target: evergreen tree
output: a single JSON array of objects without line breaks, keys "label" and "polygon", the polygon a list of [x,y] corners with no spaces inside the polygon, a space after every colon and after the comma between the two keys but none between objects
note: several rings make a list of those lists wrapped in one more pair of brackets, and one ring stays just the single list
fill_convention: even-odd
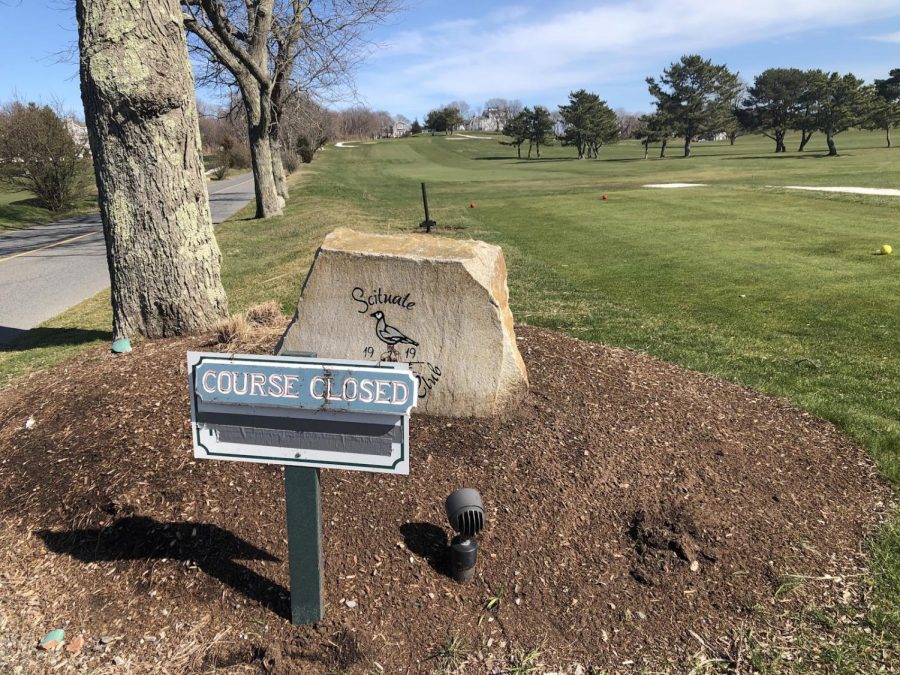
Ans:
[{"label": "evergreen tree", "polygon": [[527,138],[529,142],[529,146],[528,157],[531,157],[532,146],[536,149],[537,157],[540,158],[540,149],[541,145],[552,145],[555,139],[553,119],[548,109],[542,106],[535,106],[527,120]]},{"label": "evergreen tree", "polygon": [[422,127],[417,118],[413,122],[410,128],[410,134],[416,135],[422,133]]},{"label": "evergreen tree", "polygon": [[427,115],[425,121],[425,129],[429,131],[433,135],[437,132],[446,131],[446,120],[442,109],[433,109]]},{"label": "evergreen tree", "polygon": [[442,110],[448,134],[452,135],[453,131],[464,122],[464,120],[459,108],[451,105],[446,107]]},{"label": "evergreen tree", "polygon": [[674,133],[684,138],[684,157],[691,157],[691,142],[700,136],[725,130],[728,118],[731,114],[733,103],[741,87],[739,78],[724,65],[717,65],[697,55],[687,55],[664,71],[658,82],[653,78],[646,78],[650,93],[655,97],[657,110],[663,113],[671,123]]},{"label": "evergreen tree", "polygon": [[596,94],[587,92],[583,89],[569,94],[569,104],[560,106],[559,111],[564,123],[563,145],[571,145],[576,147],[579,160],[588,157],[597,157],[600,146],[618,140],[620,129],[616,113]]},{"label": "evergreen tree", "polygon": [[665,154],[668,140],[672,135],[671,125],[667,118],[660,112],[647,115],[643,115],[639,118],[640,128],[638,133],[644,148],[644,159],[647,159],[649,152],[649,145],[656,143],[660,143],[660,158],[665,158]]},{"label": "evergreen tree", "polygon": [[810,74],[795,68],[770,68],[757,75],[752,86],[748,90],[748,97],[743,103],[739,115],[742,125],[750,131],[759,132],[775,141],[775,152],[786,152],[785,137],[798,113],[798,106],[806,90]]},{"label": "evergreen tree", "polygon": [[503,145],[515,146],[517,151],[517,158],[521,159],[521,146],[529,137],[529,120],[532,114],[530,109],[526,108],[506,122],[502,130],[502,134],[510,139],[509,141],[499,141]]},{"label": "evergreen tree", "polygon": [[802,153],[817,129],[817,118],[820,101],[815,91],[823,86],[827,76],[824,71],[816,69],[812,70],[802,71],[803,77],[801,94],[791,118],[791,128],[801,132],[801,140],[797,151]]},{"label": "evergreen tree", "polygon": [[806,96],[812,100],[815,110],[813,117],[813,127],[825,134],[829,156],[838,156],[834,136],[869,119],[872,112],[872,98],[869,91],[863,88],[863,81],[851,74],[843,75],[833,72],[814,81]]},{"label": "evergreen tree", "polygon": [[874,92],[878,98],[873,101],[873,108],[870,120],[870,127],[885,130],[887,147],[892,147],[890,131],[892,127],[900,125],[900,69],[891,69],[888,79],[874,80]]}]

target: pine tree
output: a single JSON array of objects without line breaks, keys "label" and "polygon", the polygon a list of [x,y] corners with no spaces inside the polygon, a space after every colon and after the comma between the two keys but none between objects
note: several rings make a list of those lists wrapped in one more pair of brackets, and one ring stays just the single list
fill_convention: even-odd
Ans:
[{"label": "pine tree", "polygon": [[602,145],[618,140],[620,131],[616,113],[596,94],[581,90],[569,94],[569,105],[560,106],[559,111],[564,123],[563,145],[571,145],[576,147],[579,159],[598,156],[599,149]]},{"label": "pine tree", "polygon": [[530,158],[532,147],[536,149],[537,157],[540,158],[540,149],[541,145],[552,145],[555,139],[553,120],[548,109],[542,106],[535,106],[528,117],[527,136],[529,143],[528,157]]},{"label": "pine tree", "polygon": [[650,93],[656,98],[657,110],[665,114],[671,122],[674,133],[684,138],[684,157],[691,157],[691,141],[703,135],[723,131],[732,112],[733,103],[741,86],[738,75],[730,72],[725,65],[717,65],[697,55],[687,55],[664,71],[658,82],[653,78],[646,78]]}]

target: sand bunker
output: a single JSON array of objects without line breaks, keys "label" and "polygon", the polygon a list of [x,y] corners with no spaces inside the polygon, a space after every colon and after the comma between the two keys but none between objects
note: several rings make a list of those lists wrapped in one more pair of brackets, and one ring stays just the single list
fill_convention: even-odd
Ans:
[{"label": "sand bunker", "polygon": [[662,183],[658,184],[647,184],[642,187],[649,188],[678,188],[699,187],[706,186],[706,184],[692,183]]},{"label": "sand bunker", "polygon": [[[885,196],[900,196],[900,189],[880,188],[852,187],[820,187],[798,186],[783,186],[785,189],[830,192]],[[768,186],[772,188],[778,186]]]},{"label": "sand bunker", "polygon": [[347,142],[337,142],[339,143],[335,143],[335,147],[342,148],[355,148],[359,146],[355,145],[352,145]]}]

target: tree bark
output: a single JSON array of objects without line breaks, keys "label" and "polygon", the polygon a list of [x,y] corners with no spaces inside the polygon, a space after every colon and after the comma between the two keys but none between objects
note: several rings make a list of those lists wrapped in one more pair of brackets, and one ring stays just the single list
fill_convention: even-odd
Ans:
[{"label": "tree bark", "polygon": [[811,138],[814,132],[810,131],[801,130],[801,141],[797,152],[803,152],[807,144]]},{"label": "tree bark", "polygon": [[226,296],[220,280],[220,252],[213,233],[202,161],[194,87],[178,0],[135,3],[128,0],[77,0],[81,90],[94,164],[111,282],[114,339],[137,336],[165,337],[207,330],[227,313]]},{"label": "tree bark", "polygon": [[891,133],[891,129],[890,125],[885,127],[886,135],[886,142],[887,148],[891,148],[892,146]]},{"label": "tree bark", "polygon": [[282,214],[283,201],[278,194],[274,172],[269,130],[270,116],[270,104],[267,93],[263,88],[257,89],[248,87],[244,99],[248,122],[248,133],[255,187],[256,209],[255,217],[264,219]]},{"label": "tree bark", "polygon": [[692,153],[691,142],[692,140],[690,136],[686,136],[684,143],[684,158],[690,158]]},{"label": "tree bark", "polygon": [[270,149],[272,160],[273,175],[276,185],[276,189],[279,196],[286,201],[289,197],[289,190],[281,153],[281,145],[279,140],[274,134],[270,138]]},{"label": "tree bark", "polygon": [[648,159],[649,151],[649,144],[648,142],[643,144],[644,146],[644,155],[643,159]]},{"label": "tree bark", "polygon": [[661,159],[666,157],[666,151],[668,139],[667,138],[663,138],[661,143],[660,154],[659,158]]},{"label": "tree bark", "polygon": [[782,153],[786,151],[784,140],[785,136],[785,132],[781,130],[776,130],[775,133],[776,148],[775,151],[777,153]]},{"label": "tree bark", "polygon": [[826,133],[826,140],[828,148],[828,156],[837,156],[838,154],[836,146],[833,135],[830,133]]}]

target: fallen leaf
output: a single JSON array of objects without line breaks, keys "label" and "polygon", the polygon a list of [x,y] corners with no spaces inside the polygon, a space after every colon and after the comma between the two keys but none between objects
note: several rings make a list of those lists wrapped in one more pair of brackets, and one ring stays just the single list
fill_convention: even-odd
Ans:
[{"label": "fallen leaf", "polygon": [[78,636],[69,643],[65,647],[68,652],[72,654],[78,654],[84,646],[85,641],[82,636]]}]

